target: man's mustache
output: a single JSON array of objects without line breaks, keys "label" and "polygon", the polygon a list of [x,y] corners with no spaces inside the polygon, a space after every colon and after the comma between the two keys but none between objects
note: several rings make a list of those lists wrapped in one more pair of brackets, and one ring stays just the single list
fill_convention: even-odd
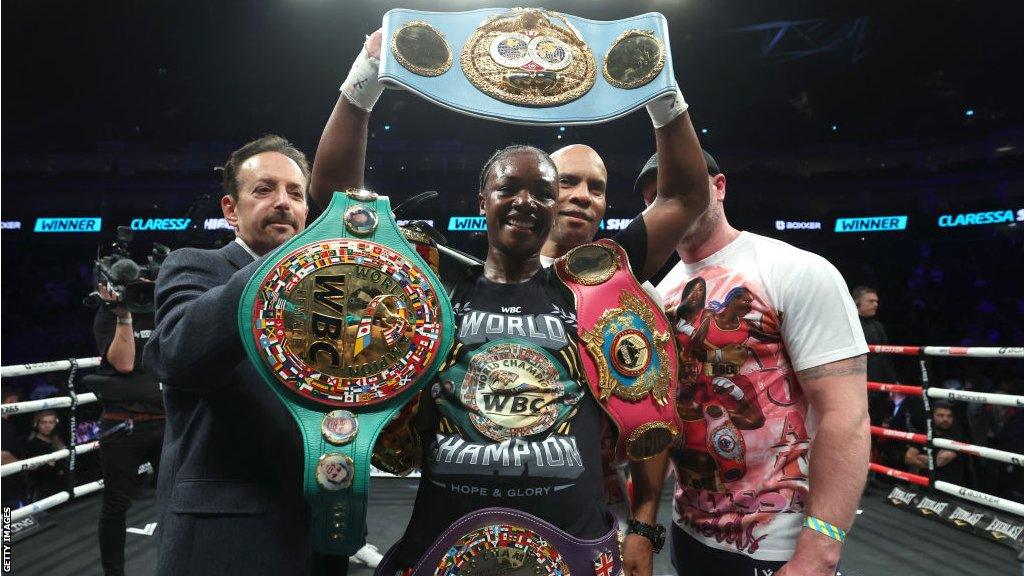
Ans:
[{"label": "man's mustache", "polygon": [[262,227],[266,227],[275,224],[286,224],[291,226],[296,229],[298,229],[298,222],[291,214],[285,213],[276,213],[265,218],[262,223]]}]

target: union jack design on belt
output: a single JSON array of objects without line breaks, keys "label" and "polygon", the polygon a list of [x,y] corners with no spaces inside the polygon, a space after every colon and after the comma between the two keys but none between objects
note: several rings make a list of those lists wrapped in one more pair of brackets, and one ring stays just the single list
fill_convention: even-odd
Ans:
[{"label": "union jack design on belt", "polygon": [[597,576],[614,576],[614,556],[609,552],[603,552],[593,561],[595,574]]}]

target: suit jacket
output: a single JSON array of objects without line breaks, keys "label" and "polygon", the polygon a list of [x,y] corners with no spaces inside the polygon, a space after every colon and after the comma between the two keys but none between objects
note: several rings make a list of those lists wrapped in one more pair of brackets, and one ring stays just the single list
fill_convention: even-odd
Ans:
[{"label": "suit jacket", "polygon": [[232,242],[218,250],[179,249],[171,253],[162,266],[156,286],[156,326],[144,353],[146,368],[162,382],[167,421],[158,485],[159,546],[157,575],[213,574],[302,575],[310,571],[312,553],[309,530],[310,511],[302,493],[302,449],[300,433],[289,412],[259,376],[244,352],[237,325],[240,295],[259,264],[238,243]]}]

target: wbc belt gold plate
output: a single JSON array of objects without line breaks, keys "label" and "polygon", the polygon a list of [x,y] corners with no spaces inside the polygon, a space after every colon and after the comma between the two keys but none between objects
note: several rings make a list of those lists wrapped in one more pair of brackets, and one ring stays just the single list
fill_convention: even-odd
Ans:
[{"label": "wbc belt gold plate", "polygon": [[262,283],[254,307],[253,331],[263,359],[279,382],[301,396],[319,404],[340,407],[364,406],[383,402],[403,392],[428,367],[440,349],[441,306],[425,274],[402,254],[372,241],[348,238],[306,244],[282,259]]}]

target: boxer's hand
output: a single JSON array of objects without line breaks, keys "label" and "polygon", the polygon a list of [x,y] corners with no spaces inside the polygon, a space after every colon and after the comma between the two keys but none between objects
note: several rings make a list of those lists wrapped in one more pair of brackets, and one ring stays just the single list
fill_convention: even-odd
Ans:
[{"label": "boxer's hand", "polygon": [[746,362],[749,354],[747,349],[745,346],[737,344],[729,344],[722,349],[724,362],[728,364],[739,366]]},{"label": "boxer's hand", "polygon": [[622,549],[622,560],[624,576],[651,576],[653,571],[653,547],[652,543],[648,538],[635,534],[628,534],[623,542]]},{"label": "boxer's hand", "polygon": [[347,77],[340,87],[340,91],[351,104],[367,112],[371,111],[385,88],[378,79],[382,39],[382,31],[379,29],[365,39],[364,45],[352,65]]},{"label": "boxer's hand", "polygon": [[382,28],[379,28],[368,36],[364,44],[367,54],[371,57],[379,60],[381,55],[382,35]]},{"label": "boxer's hand", "polygon": [[660,128],[668,124],[688,109],[688,105],[685,101],[678,87],[675,92],[660,97],[648,103],[646,107],[655,128]]}]

